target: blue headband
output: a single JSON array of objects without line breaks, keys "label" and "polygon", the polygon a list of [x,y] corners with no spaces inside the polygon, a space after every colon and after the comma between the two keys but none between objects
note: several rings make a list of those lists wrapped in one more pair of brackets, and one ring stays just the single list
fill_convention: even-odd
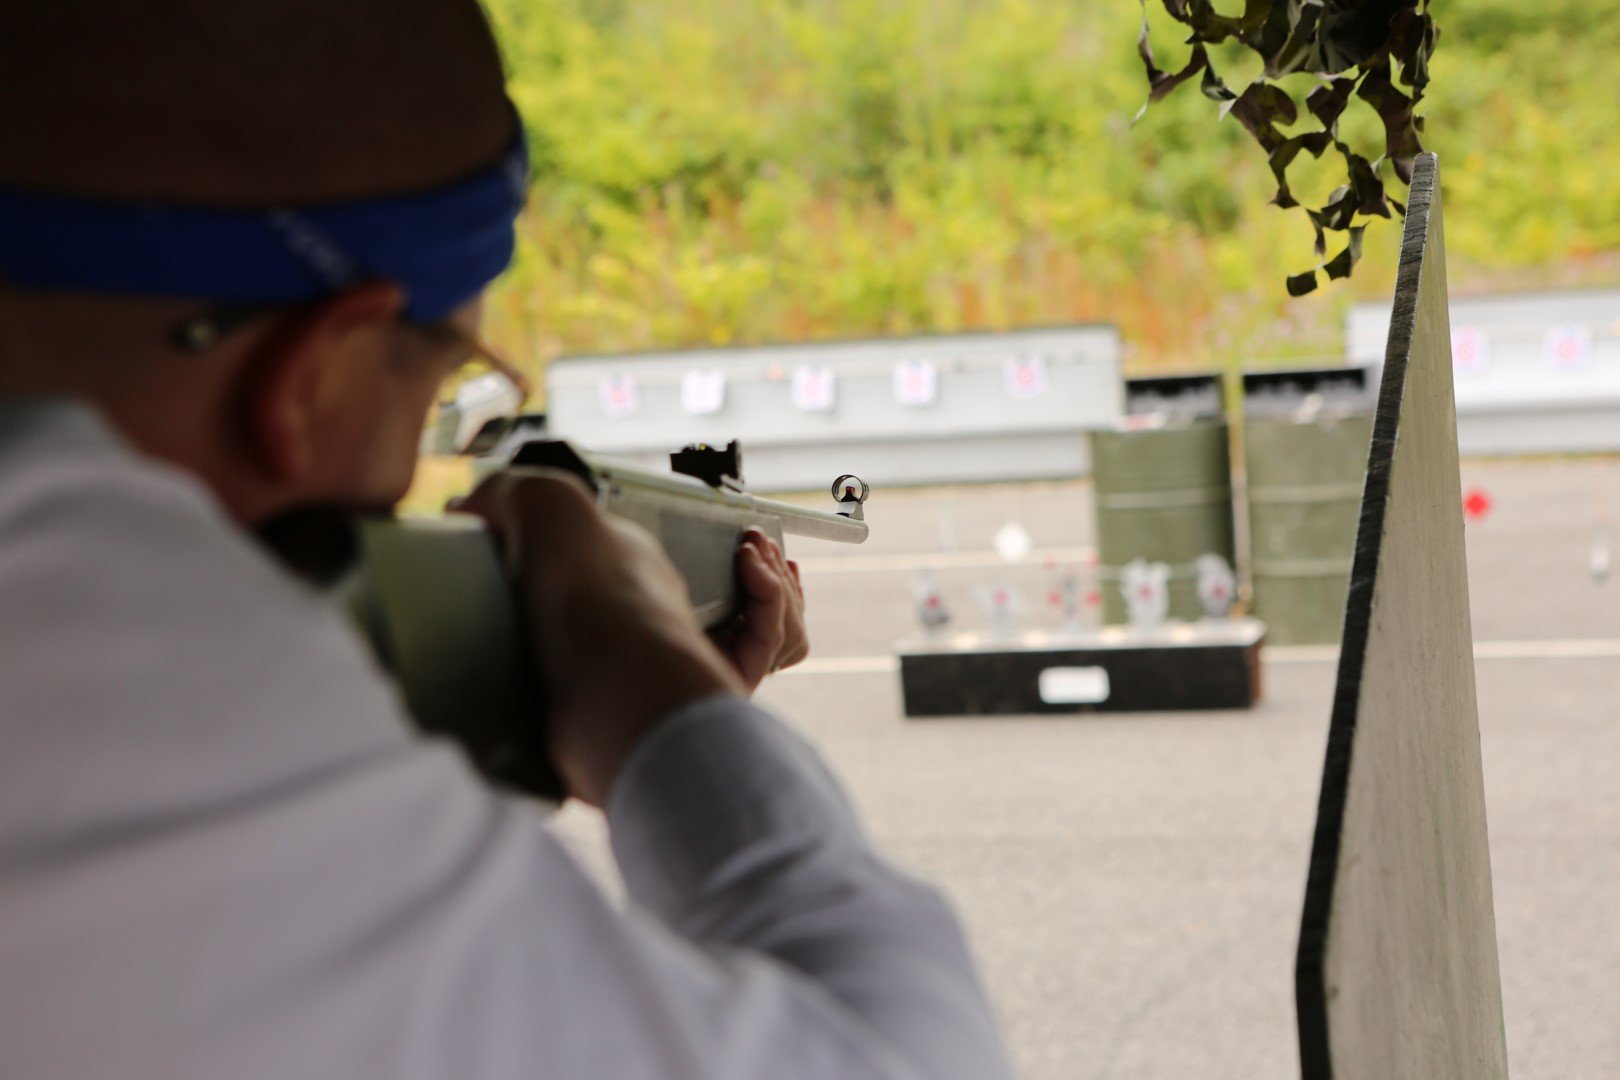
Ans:
[{"label": "blue headband", "polygon": [[476,296],[510,263],[515,243],[514,222],[524,202],[528,157],[520,134],[500,162],[469,178],[425,192],[303,206],[242,211],[92,200],[0,188],[0,280],[22,289],[180,297],[241,305],[308,302],[363,281],[386,280],[406,289],[408,318],[435,322]]}]

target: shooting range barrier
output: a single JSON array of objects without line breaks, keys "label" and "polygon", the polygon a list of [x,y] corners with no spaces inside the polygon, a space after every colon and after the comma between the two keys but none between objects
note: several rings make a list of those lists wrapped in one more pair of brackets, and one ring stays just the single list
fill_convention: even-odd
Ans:
[{"label": "shooting range barrier", "polygon": [[1400,264],[1358,531],[1297,957],[1296,984],[1302,1070],[1305,1080],[1506,1080],[1507,1069],[1466,573],[1439,184],[1434,154],[1418,156],[1410,187]]},{"label": "shooting range barrier", "polygon": [[1220,377],[1212,374],[1126,380],[1126,418],[1092,434],[1098,572],[1106,624],[1126,622],[1126,606],[1120,590],[1124,567],[1137,558],[1169,565],[1169,617],[1193,621],[1205,614],[1196,591],[1196,559],[1214,553],[1233,565],[1234,550],[1229,448]]},{"label": "shooting range barrier", "polygon": [[[1578,452],[1620,451],[1620,290],[1583,290],[1494,295],[1452,299],[1448,305],[1459,445],[1464,456]],[[1362,304],[1351,308],[1346,321],[1347,353],[1351,364],[1381,364],[1391,316],[1384,305]]]},{"label": "shooting range barrier", "polygon": [[754,491],[819,491],[838,473],[857,472],[877,490],[896,485],[1077,477],[1091,470],[1086,432],[1111,426],[1122,414],[1119,337],[1113,326],[1095,325],[1021,331],[560,358],[546,372],[550,432],[604,454],[647,465],[663,465],[670,451],[694,442],[741,442],[745,484]]},{"label": "shooting range barrier", "polygon": [[1244,375],[1244,451],[1254,614],[1266,622],[1271,645],[1332,644],[1339,641],[1372,426],[1373,378],[1367,367],[1255,372]]}]

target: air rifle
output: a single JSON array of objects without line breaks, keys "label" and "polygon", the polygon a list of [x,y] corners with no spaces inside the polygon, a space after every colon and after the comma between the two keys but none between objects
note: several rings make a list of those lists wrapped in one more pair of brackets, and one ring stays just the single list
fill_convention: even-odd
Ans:
[{"label": "air rifle", "polygon": [[[357,523],[359,566],[345,584],[349,605],[382,666],[395,678],[410,714],[423,730],[452,736],[464,745],[477,768],[496,783],[545,798],[558,799],[562,791],[545,748],[541,695],[521,613],[494,539],[480,518],[451,513],[441,517],[372,518]],[[751,495],[742,489],[740,451],[734,441],[723,450],[698,445],[673,453],[668,473],[589,455],[561,440],[523,443],[510,457],[509,466],[560,469],[581,478],[604,511],[644,526],[657,540],[686,581],[694,610],[705,629],[721,627],[741,613],[742,599],[734,562],[743,531],[756,526],[780,544],[788,534],[846,543],[864,542],[868,531],[863,512],[868,486],[853,475],[840,476],[831,486],[836,510],[824,512]]]}]

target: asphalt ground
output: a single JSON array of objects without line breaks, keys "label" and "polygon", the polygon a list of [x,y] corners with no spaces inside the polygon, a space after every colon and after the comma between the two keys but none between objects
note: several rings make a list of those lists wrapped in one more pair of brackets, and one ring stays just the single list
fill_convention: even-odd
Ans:
[{"label": "asphalt ground", "polygon": [[[1008,585],[1023,596],[1022,626],[1056,626],[1061,617],[1044,603],[1053,570],[1080,563],[1091,541],[1090,487],[1077,483],[879,492],[868,506],[873,538],[860,548],[789,544],[803,561],[815,655],[803,668],[771,679],[759,697],[817,741],[842,777],[883,850],[950,893],[972,937],[1021,1075],[1036,1080],[1122,1077],[1257,1080],[1298,1076],[1291,969],[1334,676],[1331,649],[1269,650],[1263,702],[1251,711],[906,721],[892,660],[897,640],[915,635],[913,578],[928,566],[962,629],[983,629],[988,619],[979,598],[990,586]],[[1604,502],[1620,509],[1620,462],[1551,461],[1465,463],[1464,487],[1486,490],[1494,508],[1468,528],[1471,598],[1507,1036],[1515,1080],[1614,1077],[1620,1057],[1620,709],[1620,582],[1595,582],[1589,560]],[[605,879],[612,879],[596,818],[570,808],[557,826]],[[1029,530],[1036,552],[1009,568],[990,551],[992,535],[1010,520]]]}]

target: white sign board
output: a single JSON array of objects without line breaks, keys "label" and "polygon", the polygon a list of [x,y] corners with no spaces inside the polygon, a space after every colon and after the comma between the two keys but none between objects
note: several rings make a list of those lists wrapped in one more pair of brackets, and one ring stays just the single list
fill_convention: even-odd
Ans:
[{"label": "white sign board", "polygon": [[724,371],[717,369],[688,371],[683,377],[681,391],[682,410],[691,415],[715,415],[722,411],[724,404],[726,381]]},{"label": "white sign board", "polygon": [[1547,333],[1543,342],[1543,356],[1548,365],[1559,371],[1574,371],[1582,369],[1590,362],[1592,353],[1592,336],[1588,329],[1579,325],[1565,324],[1552,327]]},{"label": "white sign board", "polygon": [[934,362],[927,360],[908,360],[896,365],[893,378],[893,390],[896,401],[906,407],[924,407],[934,404],[938,396],[938,372]]},{"label": "white sign board", "polygon": [[640,403],[639,389],[634,377],[627,375],[614,375],[603,379],[599,385],[598,394],[599,403],[604,414],[614,419],[624,419],[633,415],[638,411]]},{"label": "white sign board", "polygon": [[[545,369],[548,431],[611,457],[664,468],[670,450],[693,443],[737,438],[747,450],[749,487],[762,492],[824,490],[833,477],[848,471],[888,485],[1084,475],[1090,465],[1086,431],[1111,428],[1122,413],[1118,332],[1105,325],[987,333],[928,334],[902,338],[714,348],[559,358]],[[1045,362],[1029,372],[1041,394],[1015,399],[1006,388],[1006,367],[1013,356],[1041,356]],[[636,382],[636,407],[629,420],[614,417],[625,408],[604,409],[603,382],[611,376],[629,376]],[[696,380],[682,392],[687,372],[724,372],[723,395],[717,415],[691,411],[713,404],[712,383],[707,404]],[[903,364],[909,374],[897,388],[896,371]]]},{"label": "white sign board", "polygon": [[1027,354],[1013,357],[1008,361],[1004,371],[1004,378],[1008,393],[1014,398],[1025,399],[1040,397],[1046,393],[1049,381],[1045,356],[1037,354]]},{"label": "white sign board", "polygon": [[1461,375],[1474,375],[1484,372],[1489,366],[1489,336],[1479,328],[1471,325],[1460,325],[1453,330],[1451,336],[1451,348],[1454,370]]},{"label": "white sign board", "polygon": [[801,366],[793,370],[791,384],[792,400],[796,408],[803,412],[825,413],[833,410],[836,399],[836,375],[829,366]]}]

